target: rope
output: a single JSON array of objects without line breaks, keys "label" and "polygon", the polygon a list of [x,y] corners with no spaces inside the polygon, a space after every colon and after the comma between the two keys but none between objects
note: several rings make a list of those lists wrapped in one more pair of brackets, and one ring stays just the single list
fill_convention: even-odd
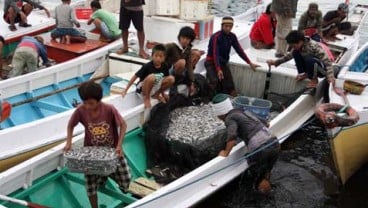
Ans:
[{"label": "rope", "polygon": [[311,123],[316,119],[314,117],[308,121],[298,128],[286,135],[258,148],[251,152],[246,154],[237,160],[230,164],[213,172],[203,176],[187,184],[185,184],[163,194],[159,196],[149,200],[139,205],[133,207],[140,207],[154,201],[164,197],[187,187],[202,180],[215,174],[221,171],[239,163],[248,158],[269,147],[277,142],[281,141],[283,139],[288,137],[292,134],[306,126]]}]

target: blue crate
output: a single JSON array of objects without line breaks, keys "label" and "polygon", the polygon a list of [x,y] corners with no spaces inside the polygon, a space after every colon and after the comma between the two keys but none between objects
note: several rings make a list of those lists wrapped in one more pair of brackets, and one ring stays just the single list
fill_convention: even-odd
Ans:
[{"label": "blue crate", "polygon": [[233,101],[233,105],[236,109],[237,108],[244,110],[247,110],[252,112],[258,116],[264,119],[268,119],[269,117],[270,108],[272,107],[272,102],[271,102],[267,100],[257,98],[242,96],[237,96],[239,97],[235,97]]}]

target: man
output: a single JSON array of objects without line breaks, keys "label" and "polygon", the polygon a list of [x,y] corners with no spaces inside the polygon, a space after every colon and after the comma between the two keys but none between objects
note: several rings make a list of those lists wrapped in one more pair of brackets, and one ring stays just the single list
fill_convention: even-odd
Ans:
[{"label": "man", "polygon": [[47,57],[47,53],[43,38],[40,36],[31,37],[29,36],[24,36],[21,41],[18,45],[15,51],[13,56],[12,63],[13,68],[9,73],[8,78],[13,77],[21,75],[28,72],[32,72],[38,70],[38,57],[40,56],[44,65],[48,67],[48,66],[52,66],[51,65]]},{"label": "man", "polygon": [[205,65],[207,72],[207,78],[209,82],[211,88],[218,93],[230,94],[232,97],[237,95],[234,84],[231,72],[228,66],[230,55],[231,46],[233,47],[237,53],[244,61],[248,63],[254,71],[259,65],[252,63],[245,53],[238,41],[238,40],[235,34],[231,32],[234,24],[234,21],[232,17],[224,17],[222,20],[222,29],[212,35],[209,42],[207,55]]},{"label": "man", "polygon": [[287,54],[287,44],[285,38],[288,33],[292,30],[292,18],[295,18],[297,9],[297,6],[298,0],[272,0],[272,3],[271,10],[275,12],[276,14],[277,25],[276,28],[276,37],[275,44],[276,52],[275,56],[279,58]]},{"label": "man", "polygon": [[0,81],[3,77],[3,70],[2,72],[3,68],[3,63],[2,59],[3,61],[2,52],[3,48],[5,44],[5,42],[4,38],[0,35]]},{"label": "man", "polygon": [[[5,21],[9,24],[10,24],[8,27],[10,31],[16,31],[17,29],[15,25],[15,23],[19,23],[20,28],[21,27],[30,27],[31,25],[27,23],[27,16],[31,13],[34,8],[37,8],[41,10],[44,10],[48,17],[50,17],[50,13],[49,12],[46,8],[39,4],[31,0],[5,0],[4,5],[4,13],[3,17]],[[24,5],[23,2],[27,2]]]},{"label": "man", "polygon": [[303,32],[305,36],[310,36],[313,40],[317,41],[321,41],[322,35],[322,12],[318,10],[318,4],[316,3],[310,3],[308,7],[308,10],[302,14],[299,20],[298,29],[298,31]]},{"label": "man", "polygon": [[237,138],[243,140],[247,147],[249,153],[253,153],[257,150],[258,152],[248,158],[248,164],[256,169],[255,186],[260,193],[267,194],[271,191],[271,186],[269,181],[272,168],[277,160],[280,149],[280,145],[277,139],[271,133],[267,127],[268,123],[258,118],[250,112],[238,109],[234,109],[230,100],[226,94],[217,94],[212,100],[212,105],[214,113],[220,119],[224,121],[225,123],[227,135],[227,140],[225,149],[220,151],[219,156],[227,157],[236,143]]},{"label": "man", "polygon": [[347,16],[349,9],[348,5],[345,3],[340,3],[338,6],[337,10],[335,10],[327,12],[323,18],[322,31],[323,29],[323,35],[326,40],[334,41],[340,39],[335,36],[339,33],[348,35],[352,35],[353,33],[353,29],[350,22],[342,22]]},{"label": "man", "polygon": [[143,12],[143,4],[145,4],[144,0],[122,0],[121,2],[120,13],[120,22],[119,27],[122,31],[122,33],[123,47],[117,51],[118,54],[122,54],[128,52],[128,39],[130,23],[132,21],[134,26],[137,31],[137,34],[139,46],[139,50],[138,55],[143,58],[148,58],[148,54],[147,54],[144,49],[145,33],[144,35],[143,20],[144,15]]},{"label": "man", "polygon": [[252,27],[250,34],[251,46],[257,49],[270,49],[274,47],[274,40],[276,25],[275,13],[271,10],[271,4],[269,4],[266,9],[266,10],[254,24]]},{"label": "man", "polygon": [[303,33],[299,31],[293,30],[286,36],[286,40],[292,49],[287,55],[282,58],[275,60],[266,60],[269,66],[273,65],[277,66],[290,60],[294,58],[298,72],[296,79],[299,81],[308,78],[311,80],[307,86],[314,89],[317,85],[318,81],[318,77],[326,77],[328,82],[334,84],[335,80],[334,73],[334,67],[332,62],[326,52],[321,46],[320,44],[314,41],[307,37],[305,37]]},{"label": "man", "polygon": [[121,34],[121,30],[119,29],[117,21],[113,15],[109,12],[103,9],[101,9],[101,4],[97,1],[95,0],[90,3],[93,13],[91,17],[86,24],[91,25],[89,24],[94,23],[96,27],[100,32],[101,30],[101,40],[112,41],[117,39]]}]

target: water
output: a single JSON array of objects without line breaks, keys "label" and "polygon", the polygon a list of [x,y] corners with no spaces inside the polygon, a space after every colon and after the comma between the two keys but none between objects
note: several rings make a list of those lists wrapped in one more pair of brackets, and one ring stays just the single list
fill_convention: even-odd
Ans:
[{"label": "water", "polygon": [[[269,197],[261,196],[254,192],[251,183],[252,179],[247,172],[241,176],[237,178],[210,197],[198,205],[199,208],[216,207],[222,208],[269,207],[326,207],[330,208],[339,207],[355,207],[353,208],[368,207],[368,193],[366,190],[368,183],[368,164],[358,172],[343,186],[339,183],[335,170],[328,140],[324,129],[318,121],[313,122],[295,133],[285,142],[282,145],[282,150],[279,159],[272,172],[271,183],[272,181],[272,191]],[[229,15],[236,15],[255,5],[243,0],[214,0],[212,9],[215,14],[220,16]],[[332,3],[327,0],[318,1],[319,7],[323,12],[335,9],[340,1]],[[297,17],[307,8],[307,6],[311,0],[299,0]],[[293,25],[298,25],[295,19]]]}]

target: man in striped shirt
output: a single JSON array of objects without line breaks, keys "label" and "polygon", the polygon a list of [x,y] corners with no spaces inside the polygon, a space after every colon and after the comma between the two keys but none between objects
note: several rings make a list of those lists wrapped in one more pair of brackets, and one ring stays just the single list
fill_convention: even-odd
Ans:
[{"label": "man in striped shirt", "polygon": [[238,41],[237,36],[233,33],[231,31],[234,25],[234,21],[232,17],[224,17],[222,20],[222,29],[212,35],[209,42],[206,60],[205,65],[207,72],[207,78],[209,81],[210,87],[218,93],[222,93],[229,94],[232,96],[236,96],[237,94],[235,90],[233,79],[228,65],[230,54],[231,47],[233,47],[239,56],[254,70],[260,66],[253,63],[247,56]]}]

